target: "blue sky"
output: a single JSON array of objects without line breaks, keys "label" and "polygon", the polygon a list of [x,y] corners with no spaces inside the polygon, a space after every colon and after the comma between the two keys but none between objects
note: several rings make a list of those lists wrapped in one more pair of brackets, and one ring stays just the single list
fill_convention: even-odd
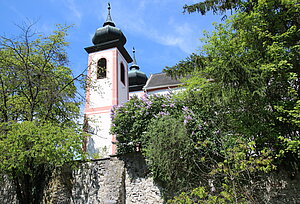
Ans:
[{"label": "blue sky", "polygon": [[[131,55],[132,53],[132,47],[135,46],[137,62],[140,67],[148,76],[152,73],[160,73],[165,66],[172,66],[181,60],[186,58],[189,54],[198,50],[201,45],[199,39],[202,35],[203,30],[213,30],[212,22],[219,21],[220,17],[211,15],[203,16],[197,13],[191,14],[183,14],[182,7],[186,4],[191,4],[198,1],[192,0],[179,1],[173,0],[110,0],[112,9],[111,12],[112,18],[118,28],[122,30],[127,39],[126,48]],[[39,31],[46,34],[55,29],[55,24],[73,24],[74,26],[70,31],[67,39],[70,43],[68,50],[70,65],[73,71],[74,75],[81,73],[87,66],[87,54],[83,48],[92,45],[91,39],[97,28],[101,27],[106,18],[107,12],[107,1],[99,0],[0,0],[0,35],[4,35],[8,36],[17,35],[19,31],[16,25],[28,20],[37,21],[36,28]]]}]

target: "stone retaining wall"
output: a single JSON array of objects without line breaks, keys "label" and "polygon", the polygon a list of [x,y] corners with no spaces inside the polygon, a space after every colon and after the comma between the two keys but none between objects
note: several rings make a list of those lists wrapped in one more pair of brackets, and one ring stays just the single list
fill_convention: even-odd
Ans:
[{"label": "stone retaining wall", "polygon": [[[141,154],[129,154],[121,157],[114,157],[86,162],[79,162],[76,169],[67,168],[63,168],[53,173],[53,176],[44,194],[44,199],[43,203],[60,204],[126,204],[130,204],[134,203],[139,204],[158,204],[163,203],[162,194],[162,190],[154,181]],[[263,203],[300,203],[300,175],[298,174],[292,176],[287,172],[279,171],[281,172],[274,172],[266,177],[260,184],[260,188],[257,192]],[[0,203],[6,204],[17,203],[14,189],[6,177],[3,177],[0,187]]]},{"label": "stone retaining wall", "polygon": [[[140,154],[127,154],[129,155],[118,157],[113,157],[86,162],[79,162],[76,168],[73,169],[65,167],[54,172],[49,184],[45,190],[43,203],[46,204],[99,204],[115,204],[146,203],[150,204],[153,203],[158,204],[163,202],[160,189],[154,182],[147,169],[145,161]],[[3,185],[0,186],[0,204],[13,204],[17,203],[14,189],[6,177],[2,181]]]}]

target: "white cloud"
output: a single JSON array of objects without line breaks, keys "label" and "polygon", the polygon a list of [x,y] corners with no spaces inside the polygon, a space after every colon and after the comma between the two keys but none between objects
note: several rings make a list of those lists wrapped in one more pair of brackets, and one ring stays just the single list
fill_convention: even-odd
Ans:
[{"label": "white cloud", "polygon": [[82,14],[77,7],[74,1],[75,0],[66,0],[66,2],[68,9],[74,14],[72,15],[81,20]]},{"label": "white cloud", "polygon": [[181,48],[180,49],[187,53],[191,53],[196,51],[195,50],[199,47],[200,43],[200,42],[198,39],[201,33],[196,31],[194,25],[187,23],[179,24],[179,25],[174,23],[172,26],[174,31],[176,35],[180,36],[181,41],[179,41],[177,45]]},{"label": "white cloud", "polygon": [[66,0],[65,3],[68,9],[72,12],[73,16],[80,20],[81,20],[82,14],[80,10],[78,8],[74,1],[75,0]]},{"label": "white cloud", "polygon": [[[177,47],[186,53],[190,53],[195,51],[195,50],[200,44],[198,40],[199,34],[192,29],[192,25],[186,22],[182,23],[178,21],[178,16],[171,16],[175,13],[177,15],[182,15],[181,13],[173,12],[172,11],[173,8],[167,11],[161,10],[161,7],[167,3],[172,7],[173,4],[170,3],[169,0],[160,1],[156,1],[140,0],[136,5],[132,4],[134,6],[127,5],[123,2],[113,2],[112,7],[112,17],[116,24],[116,25],[120,27],[126,31],[126,33],[130,32],[130,33],[143,36],[160,44],[164,45]],[[102,13],[102,18],[106,18],[107,13]],[[179,4],[177,9],[182,9],[181,4]]]},{"label": "white cloud", "polygon": [[[183,4],[180,2],[175,2],[172,0],[139,0],[129,1],[111,0],[111,6],[112,8],[111,13],[112,19],[115,23],[117,27],[121,28],[124,34],[129,33],[133,35],[144,37],[162,45],[176,47],[185,53],[189,54],[195,51],[199,46],[200,42],[198,39],[202,33],[196,31],[193,22],[188,22],[186,16],[181,13]],[[106,20],[107,12],[107,6],[106,2],[101,2],[101,8],[97,8],[100,11],[97,15],[101,23]],[[67,0],[71,2],[75,0]],[[191,0],[187,3],[190,4]]]},{"label": "white cloud", "polygon": [[60,8],[60,12],[63,12],[63,14],[68,21],[79,26],[82,20],[83,13],[82,9],[79,4],[81,2],[74,0],[51,0],[52,3],[61,6],[57,6]]}]

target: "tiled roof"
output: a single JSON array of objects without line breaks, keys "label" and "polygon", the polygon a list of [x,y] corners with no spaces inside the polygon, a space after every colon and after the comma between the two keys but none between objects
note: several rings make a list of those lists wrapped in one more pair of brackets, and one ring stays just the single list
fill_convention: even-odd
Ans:
[{"label": "tiled roof", "polygon": [[144,90],[147,90],[145,91],[152,89],[168,87],[177,86],[181,84],[181,82],[179,80],[173,79],[169,76],[166,75],[166,73],[159,73],[157,74],[151,74],[151,75],[148,80],[145,86],[144,85]]}]

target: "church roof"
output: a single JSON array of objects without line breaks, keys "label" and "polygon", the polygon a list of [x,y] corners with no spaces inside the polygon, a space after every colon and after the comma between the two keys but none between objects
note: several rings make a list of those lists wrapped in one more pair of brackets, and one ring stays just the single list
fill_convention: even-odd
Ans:
[{"label": "church roof", "polygon": [[94,45],[86,48],[84,49],[89,53],[90,53],[107,49],[115,47],[117,47],[124,57],[128,63],[132,62],[132,59],[124,47],[124,46],[126,42],[126,38],[120,29],[115,26],[115,24],[112,19],[110,12],[111,8],[109,3],[108,6],[108,11],[107,18],[102,27],[98,28],[95,33],[92,39],[92,41]]},{"label": "church roof", "polygon": [[145,73],[139,70],[140,69],[138,65],[137,64],[135,54],[135,50],[133,47],[133,63],[130,67],[130,71],[128,72],[129,84],[129,91],[138,91],[142,90],[148,79]]},{"label": "church roof", "polygon": [[103,27],[98,28],[95,33],[92,40],[93,44],[96,45],[114,40],[119,40],[119,44],[120,42],[123,46],[126,42],[126,39],[124,35],[120,29],[116,27],[115,28],[115,24],[112,19],[110,13],[111,8],[109,2],[108,4],[108,12],[106,21],[104,22]]},{"label": "church roof", "polygon": [[178,80],[174,79],[169,76],[166,75],[166,73],[159,73],[155,74],[151,74],[151,75],[146,84],[144,87],[145,92],[146,91],[150,90],[155,89],[165,88],[178,86],[181,84],[183,84]]}]

